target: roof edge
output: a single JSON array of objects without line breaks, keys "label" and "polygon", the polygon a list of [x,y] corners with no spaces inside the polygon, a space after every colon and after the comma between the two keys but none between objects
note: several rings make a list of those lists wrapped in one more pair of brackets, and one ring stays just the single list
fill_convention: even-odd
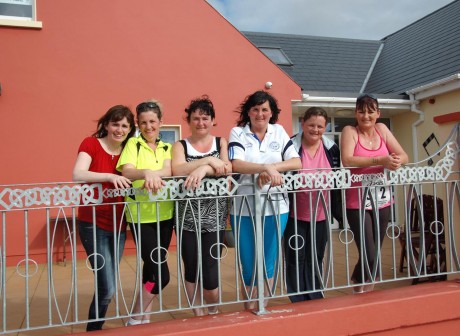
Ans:
[{"label": "roof edge", "polygon": [[406,91],[406,94],[410,95],[414,95],[416,100],[419,100],[431,97],[440,94],[448,93],[448,92],[460,89],[460,73],[458,73],[435,81]]}]

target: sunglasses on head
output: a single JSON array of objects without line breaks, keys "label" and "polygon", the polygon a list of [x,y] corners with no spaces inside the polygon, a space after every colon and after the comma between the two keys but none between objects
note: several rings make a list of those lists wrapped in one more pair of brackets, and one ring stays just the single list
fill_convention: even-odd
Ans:
[{"label": "sunglasses on head", "polygon": [[376,101],[378,101],[377,96],[373,95],[375,94],[365,93],[360,94],[357,98],[357,100],[360,100],[366,97],[368,97]]},{"label": "sunglasses on head", "polygon": [[152,102],[142,102],[144,103],[140,103],[136,108],[136,112],[142,112],[151,109],[159,109],[159,107],[156,103]]}]

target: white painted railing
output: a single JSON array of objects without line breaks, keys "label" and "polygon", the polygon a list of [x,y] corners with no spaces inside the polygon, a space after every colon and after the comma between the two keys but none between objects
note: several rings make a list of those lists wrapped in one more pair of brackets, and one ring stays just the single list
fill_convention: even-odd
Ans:
[{"label": "white painted railing", "polygon": [[[107,196],[145,194],[144,189],[102,190],[100,184],[53,183],[49,184],[0,186],[0,301],[0,334],[87,323],[88,306],[94,291],[93,282],[98,273],[96,266],[94,273],[79,243],[77,216],[78,209],[82,204],[94,207],[100,206],[103,194]],[[435,163],[430,166],[421,163],[408,165],[396,171],[386,171],[379,181],[361,189],[360,193],[370,200],[373,215],[378,216],[374,197],[381,186],[388,187],[395,201],[391,209],[390,222],[386,228],[383,244],[378,243],[373,268],[363,261],[360,269],[376,284],[406,280],[442,279],[460,270],[459,248],[460,240],[459,214],[460,192],[458,165],[458,127],[455,127],[448,141],[431,158]],[[344,227],[337,230],[328,224],[324,263],[311,259],[309,272],[320,279],[314,291],[289,293],[286,285],[285,262],[282,251],[287,243],[295,251],[300,250],[299,246],[292,243],[291,237],[284,237],[278,225],[278,252],[273,283],[268,287],[263,248],[263,209],[268,206],[276,211],[276,202],[254,186],[252,195],[238,195],[239,180],[235,175],[217,179],[206,179],[196,191],[187,191],[182,188],[183,178],[167,179],[165,188],[156,195],[149,194],[150,202],[160,203],[167,201],[213,200],[226,199],[229,205],[235,207],[233,200],[242,198],[241,207],[253,207],[253,226],[255,234],[256,258],[254,265],[254,283],[262,290],[256,291],[243,287],[237,229],[235,250],[224,240],[217,239],[223,251],[213,254],[218,261],[218,288],[219,306],[254,300],[258,303],[257,314],[269,313],[263,304],[267,299],[286,297],[318,291],[326,292],[361,286],[350,281],[351,272],[359,256],[352,233],[345,220]],[[181,257],[182,222],[176,206],[176,234],[166,260],[170,267],[171,281],[159,294],[151,312],[152,322],[157,314],[190,310],[193,299],[186,294]],[[136,292],[142,287],[142,263],[139,252],[125,251],[121,264],[116,268],[117,276],[116,292],[105,320],[129,318]],[[331,171],[303,171],[284,175],[284,188],[276,195],[290,194],[291,204],[295,204],[300,188],[325,191],[340,190],[345,205],[345,191],[354,179],[366,179],[366,176],[354,176],[348,168]],[[332,223],[332,209],[340,205],[331,203],[331,198],[320,197],[309,205],[313,214],[321,204],[325,206],[328,221]],[[206,307],[201,286],[195,290],[195,307]],[[311,246],[311,255],[317,255],[313,235],[309,241],[300,242]],[[114,243],[117,244],[119,223],[114,223]],[[198,274],[203,275],[207,271],[199,263]],[[416,225],[420,227],[420,232],[411,232],[410,227]],[[200,213],[195,213],[195,221],[200,226]],[[94,198],[94,189],[98,189],[100,197]],[[360,258],[366,261],[368,257],[363,251]],[[64,264],[55,262],[64,255]],[[342,208],[342,217],[346,219],[346,211]],[[291,215],[296,221],[296,212]]]}]

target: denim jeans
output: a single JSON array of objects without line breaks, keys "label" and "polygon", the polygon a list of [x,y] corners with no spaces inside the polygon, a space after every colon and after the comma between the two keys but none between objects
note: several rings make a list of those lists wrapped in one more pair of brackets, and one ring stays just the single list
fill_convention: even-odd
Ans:
[{"label": "denim jeans", "polygon": [[[126,232],[117,232],[116,237],[113,232],[104,230],[90,223],[79,221],[79,233],[82,244],[89,258],[90,263],[97,282],[97,298],[94,294],[89,310],[88,319],[92,320],[96,319],[101,321],[92,321],[88,323],[86,331],[101,330],[104,323],[104,320],[100,320],[104,318],[111,300],[114,295],[116,290],[117,273],[117,266],[121,259],[126,239]],[[117,255],[115,255],[115,246],[117,249]],[[95,228],[95,239],[93,236]]]}]

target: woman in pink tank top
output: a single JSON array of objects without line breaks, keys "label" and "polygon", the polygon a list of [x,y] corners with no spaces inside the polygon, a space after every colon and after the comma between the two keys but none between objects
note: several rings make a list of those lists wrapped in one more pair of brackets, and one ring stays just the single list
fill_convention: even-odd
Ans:
[{"label": "woman in pink tank top", "polygon": [[[377,97],[371,94],[362,94],[357,98],[355,112],[357,127],[347,126],[343,129],[341,137],[341,156],[343,167],[351,167],[352,187],[346,190],[346,196],[347,220],[354,237],[359,253],[359,258],[351,278],[352,282],[359,285],[354,287],[354,293],[360,293],[373,290],[373,284],[365,284],[378,280],[379,276],[378,270],[379,252],[389,220],[392,201],[390,189],[385,180],[384,169],[395,170],[408,162],[408,156],[385,124],[376,122],[380,115]],[[360,212],[364,208],[364,218],[360,218]]]}]

